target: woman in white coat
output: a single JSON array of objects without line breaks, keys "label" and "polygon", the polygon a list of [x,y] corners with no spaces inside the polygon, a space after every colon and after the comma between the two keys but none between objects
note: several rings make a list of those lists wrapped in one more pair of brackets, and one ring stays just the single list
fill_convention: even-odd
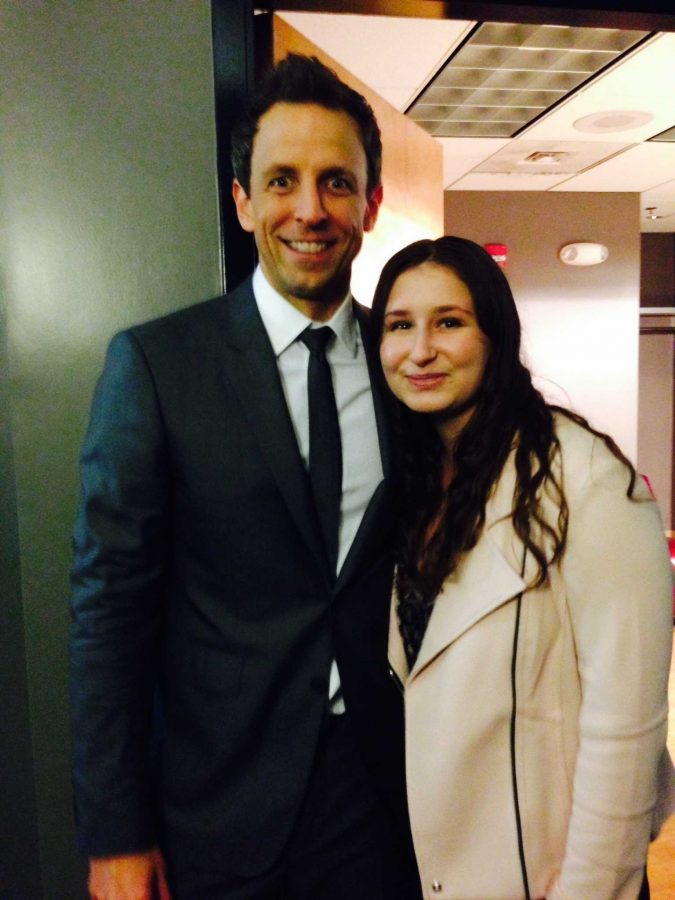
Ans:
[{"label": "woman in white coat", "polygon": [[629,900],[650,896],[644,875],[648,842],[658,828],[672,783],[672,767],[666,752],[667,686],[672,635],[672,577],[659,513],[641,478],[610,438],[594,430],[583,418],[545,403],[520,359],[520,326],[512,294],[503,273],[480,245],[446,236],[436,241],[419,241],[399,252],[384,268],[374,299],[372,319],[382,372],[390,390],[402,448],[401,527],[389,649],[392,672],[404,691],[409,809],[424,898],[448,900],[516,900],[545,897],[560,900]]}]

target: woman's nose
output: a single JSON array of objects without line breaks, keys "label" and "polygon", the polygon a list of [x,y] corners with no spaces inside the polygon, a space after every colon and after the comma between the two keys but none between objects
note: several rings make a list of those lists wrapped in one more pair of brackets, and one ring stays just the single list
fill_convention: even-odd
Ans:
[{"label": "woman's nose", "polygon": [[425,328],[419,328],[416,332],[410,355],[412,360],[417,364],[422,364],[431,360],[435,357],[436,351],[430,336]]}]

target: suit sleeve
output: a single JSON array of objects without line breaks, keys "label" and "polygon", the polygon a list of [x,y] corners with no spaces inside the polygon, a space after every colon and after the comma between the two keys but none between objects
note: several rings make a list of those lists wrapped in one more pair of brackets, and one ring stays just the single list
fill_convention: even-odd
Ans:
[{"label": "suit sleeve", "polygon": [[73,721],[73,769],[77,831],[80,849],[91,856],[141,851],[155,843],[153,788],[151,773],[151,722],[169,530],[169,498],[168,455],[161,413],[149,367],[133,334],[122,333],[112,340],[94,398],[90,423],[81,458],[82,494],[74,535],[71,652],[71,682]]},{"label": "suit sleeve", "polygon": [[659,512],[638,475],[637,500],[627,498],[628,471],[597,439],[580,485],[565,481],[570,510],[570,527],[562,571],[575,642],[582,693],[579,727],[580,738],[573,787],[573,805],[564,862],[557,882],[547,896],[556,900],[581,898],[635,900],[641,884],[656,800],[658,763],[665,747],[668,709],[667,688],[672,636],[672,577]]}]

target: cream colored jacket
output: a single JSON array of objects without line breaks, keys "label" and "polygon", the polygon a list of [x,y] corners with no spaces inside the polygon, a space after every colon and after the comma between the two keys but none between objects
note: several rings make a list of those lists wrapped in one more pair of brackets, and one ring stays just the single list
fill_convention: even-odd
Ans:
[{"label": "cream colored jacket", "polygon": [[626,498],[627,472],[600,440],[562,415],[556,418],[562,449],[564,487],[570,511],[568,545],[561,564],[551,568],[549,581],[538,589],[527,589],[533,570],[530,557],[521,579],[522,549],[509,520],[515,476],[511,457],[488,504],[486,526],[478,543],[444,585],[435,605],[415,666],[409,674],[394,613],[390,631],[390,663],[404,685],[409,809],[424,897],[433,900],[521,900],[525,895],[520,865],[511,762],[512,666],[518,595],[523,591],[515,665],[515,765],[525,859],[531,897],[555,900],[634,900],[639,892],[649,837],[659,826],[666,807],[673,787],[672,764],[664,751],[667,727],[667,686],[672,636],[672,576],[658,510],[639,478],[639,503]]}]

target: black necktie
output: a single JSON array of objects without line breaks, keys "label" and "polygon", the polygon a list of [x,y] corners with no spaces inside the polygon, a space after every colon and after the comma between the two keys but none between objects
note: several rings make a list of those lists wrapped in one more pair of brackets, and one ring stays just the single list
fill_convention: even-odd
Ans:
[{"label": "black necktie", "polygon": [[310,441],[309,458],[309,471],[315,504],[322,530],[325,544],[332,571],[336,573],[342,487],[342,456],[339,423],[329,364],[325,353],[327,344],[334,337],[334,333],[328,326],[315,329],[308,328],[300,336],[300,340],[309,348],[308,381],[309,428]]}]

